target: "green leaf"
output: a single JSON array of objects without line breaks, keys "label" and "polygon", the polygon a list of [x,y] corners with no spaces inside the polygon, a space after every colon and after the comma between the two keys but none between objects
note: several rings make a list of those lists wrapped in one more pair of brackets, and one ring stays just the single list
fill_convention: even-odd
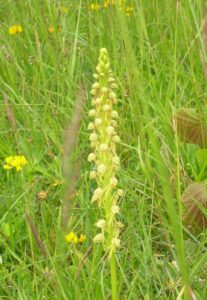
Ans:
[{"label": "green leaf", "polygon": [[1,230],[4,236],[8,237],[7,238],[11,237],[11,228],[9,223],[3,223],[2,228],[1,226]]},{"label": "green leaf", "polygon": [[198,164],[198,165],[200,169],[204,167],[204,165],[207,165],[207,149],[199,149],[199,151],[198,149],[196,153],[196,157]]}]

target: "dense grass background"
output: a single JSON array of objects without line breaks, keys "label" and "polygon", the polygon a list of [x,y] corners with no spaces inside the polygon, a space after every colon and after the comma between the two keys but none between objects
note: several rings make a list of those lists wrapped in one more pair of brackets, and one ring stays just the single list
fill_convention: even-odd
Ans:
[{"label": "dense grass background", "polygon": [[[190,287],[198,299],[207,299],[206,278],[206,233],[196,236],[182,230],[180,196],[185,187],[193,178],[189,165],[188,147],[183,147],[174,133],[171,125],[172,113],[181,106],[201,108],[206,101],[206,84],[200,58],[201,44],[201,25],[203,1],[177,1],[173,0],[127,1],[126,5],[134,9],[129,17],[115,6],[93,11],[89,9],[91,2],[74,0],[70,1],[7,1],[0,3],[1,68],[0,153],[0,190],[0,253],[2,260],[0,267],[0,299],[110,299],[110,274],[106,258],[97,246],[89,251],[95,231],[94,224],[97,220],[97,211],[90,203],[91,192],[94,187],[89,181],[88,176],[90,167],[86,161],[89,150],[87,126],[88,119],[87,112],[90,107],[90,87],[100,48],[106,46],[110,55],[112,67],[119,82],[119,131],[122,141],[119,149],[122,165],[120,176],[120,185],[125,191],[124,199],[120,202],[122,220],[125,225],[121,238],[121,247],[117,254],[120,299],[191,299],[189,295],[184,296],[184,287]],[[67,245],[62,235],[61,216],[65,187],[62,171],[62,161],[64,138],[64,130],[68,125],[81,83],[85,86],[87,98],[75,153],[81,157],[81,174],[68,216],[69,222],[68,230],[86,234],[87,240],[80,246]],[[4,158],[13,154],[25,155],[30,164],[20,173],[3,170]],[[37,244],[26,216],[27,210],[48,253],[44,256]],[[3,94],[6,94],[17,124],[17,133],[13,133],[5,107]],[[9,26],[20,23],[24,32],[13,36],[8,33]],[[39,200],[37,194],[42,190],[48,193],[46,200]],[[11,227],[8,236],[4,235],[6,226]],[[59,6],[67,7],[69,12],[63,12]],[[47,31],[52,25],[54,32]],[[85,262],[81,263],[86,252]]]}]

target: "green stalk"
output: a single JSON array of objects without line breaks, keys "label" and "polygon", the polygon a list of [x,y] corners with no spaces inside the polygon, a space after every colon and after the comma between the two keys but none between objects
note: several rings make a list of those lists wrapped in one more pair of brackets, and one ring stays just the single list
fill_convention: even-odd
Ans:
[{"label": "green stalk", "polygon": [[117,282],[116,267],[116,263],[115,254],[113,251],[112,253],[109,259],[110,259],[110,263],[111,279],[111,286],[112,296],[112,300],[118,300],[117,286]]}]

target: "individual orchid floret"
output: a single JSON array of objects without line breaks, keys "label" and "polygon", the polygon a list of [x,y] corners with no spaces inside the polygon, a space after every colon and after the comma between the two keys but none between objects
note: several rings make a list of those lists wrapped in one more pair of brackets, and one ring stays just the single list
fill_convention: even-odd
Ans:
[{"label": "individual orchid floret", "polygon": [[104,228],[106,224],[106,220],[102,219],[100,219],[96,224],[95,223],[96,227],[103,229]]},{"label": "individual orchid floret", "polygon": [[91,162],[95,160],[96,159],[96,155],[94,153],[90,153],[88,156],[88,160],[87,158],[88,162]]},{"label": "individual orchid floret", "polygon": [[95,190],[93,195],[92,198],[91,202],[94,202],[98,200],[102,197],[103,193],[102,187],[101,189],[100,187]]},{"label": "individual orchid floret", "polygon": [[97,234],[93,239],[94,244],[95,243],[99,243],[104,241],[104,237],[102,233]]}]

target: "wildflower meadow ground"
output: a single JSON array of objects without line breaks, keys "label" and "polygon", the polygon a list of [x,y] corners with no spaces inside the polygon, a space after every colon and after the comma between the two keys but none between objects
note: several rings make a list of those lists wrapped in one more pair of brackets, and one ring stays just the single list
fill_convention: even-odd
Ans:
[{"label": "wildflower meadow ground", "polygon": [[11,1],[0,2],[0,60],[1,64],[0,79],[0,256],[0,299],[39,300],[46,299],[63,300],[106,300],[207,299],[207,256],[206,252],[207,204],[207,129],[206,125],[207,73],[207,23],[205,1],[151,0],[83,0]]}]

